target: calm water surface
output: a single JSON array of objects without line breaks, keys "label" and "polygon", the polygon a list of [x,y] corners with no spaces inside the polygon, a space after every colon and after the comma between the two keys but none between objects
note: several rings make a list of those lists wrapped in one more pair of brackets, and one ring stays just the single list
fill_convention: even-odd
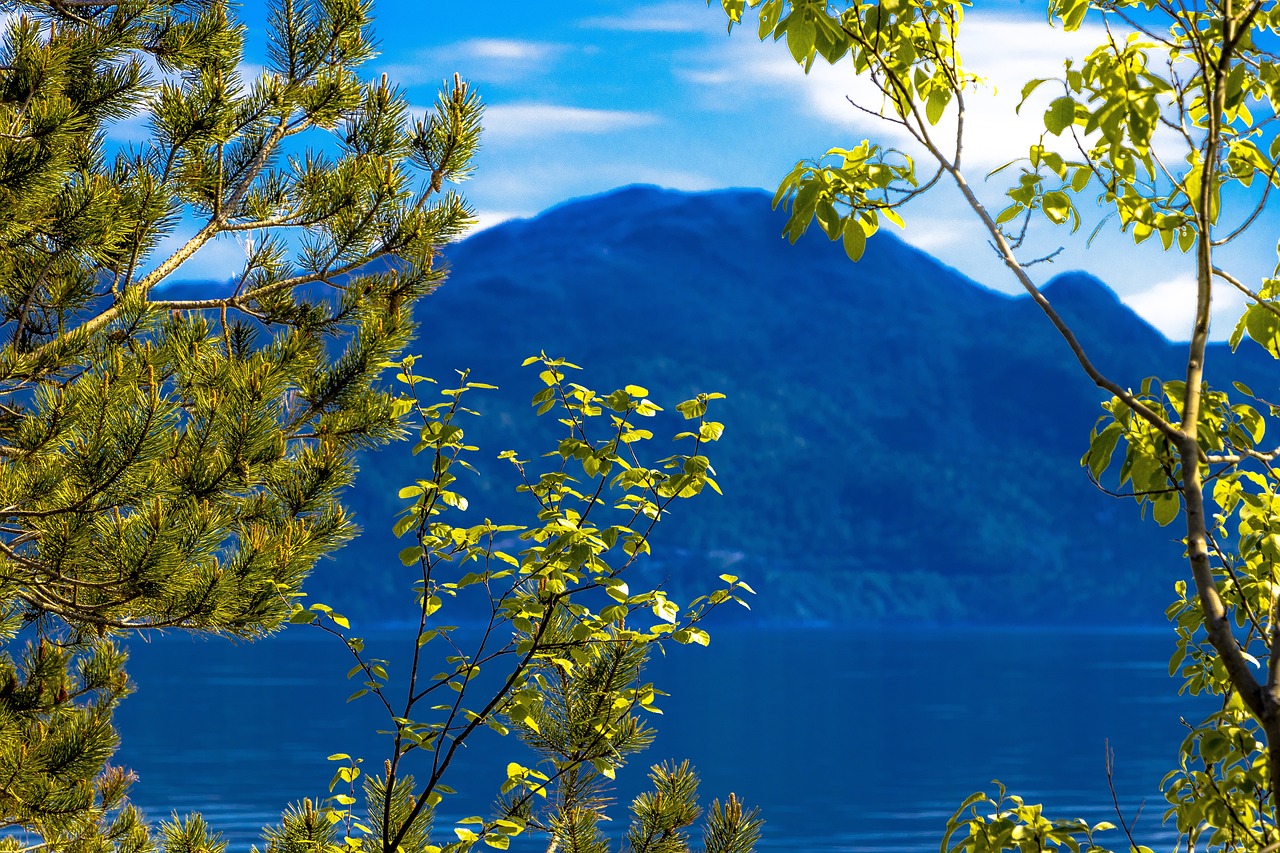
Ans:
[{"label": "calm water surface", "polygon": [[[915,632],[820,629],[736,629],[715,631],[709,649],[677,647],[651,665],[649,677],[672,696],[664,701],[655,745],[619,774],[618,793],[627,799],[643,786],[645,768],[661,760],[688,758],[698,767],[705,801],[731,792],[764,810],[767,823],[761,849],[876,851],[937,850],[943,825],[963,798],[998,778],[1031,802],[1046,802],[1050,816],[1114,820],[1104,763],[1104,743],[1114,749],[1116,793],[1130,819],[1146,801],[1138,825],[1139,842],[1150,844],[1172,837],[1160,823],[1164,804],[1158,790],[1184,731],[1178,717],[1199,718],[1208,706],[1177,696],[1177,683],[1166,675],[1171,632],[1122,633],[1046,630],[929,629]],[[199,809],[231,843],[230,850],[247,850],[264,824],[277,821],[282,804],[306,796],[324,796],[334,767],[324,757],[338,751],[367,757],[366,766],[381,765],[378,707],[367,698],[347,705],[349,664],[339,643],[316,632],[296,629],[252,646],[172,637],[133,646],[131,672],[139,688],[118,715],[123,744],[118,761],[140,773],[133,799],[154,818]],[[450,817],[485,812],[512,752],[500,742],[485,742],[465,750],[448,781],[461,793]],[[407,641],[387,633],[368,636],[371,655],[389,657]],[[618,807],[613,825],[622,832],[627,817]]]}]

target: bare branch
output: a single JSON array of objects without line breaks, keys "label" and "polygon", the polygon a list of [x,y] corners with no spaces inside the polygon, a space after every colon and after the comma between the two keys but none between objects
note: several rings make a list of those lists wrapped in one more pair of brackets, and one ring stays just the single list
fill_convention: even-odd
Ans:
[{"label": "bare branch", "polygon": [[1025,269],[1035,265],[1043,263],[1052,263],[1055,258],[1064,251],[1064,247],[1060,247],[1052,252],[1044,256],[1028,261],[1024,261],[1022,264]]},{"label": "bare branch", "polygon": [[1218,267],[1213,267],[1212,271],[1214,275],[1218,276],[1271,313],[1280,318],[1280,308],[1270,301],[1263,298],[1233,276]]}]

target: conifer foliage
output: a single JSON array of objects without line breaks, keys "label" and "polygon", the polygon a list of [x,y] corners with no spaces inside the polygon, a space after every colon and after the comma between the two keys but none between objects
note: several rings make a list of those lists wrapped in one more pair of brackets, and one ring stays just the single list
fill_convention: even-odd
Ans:
[{"label": "conifer foliage", "polygon": [[[499,813],[531,830],[548,834],[559,853],[610,853],[612,847],[599,826],[610,801],[607,785],[629,756],[650,746],[656,733],[638,717],[636,704],[612,701],[638,685],[651,644],[623,638],[620,630],[611,630],[607,641],[586,646],[585,663],[572,674],[558,666],[543,666],[544,698],[525,721],[513,725],[550,771],[549,782],[554,794],[541,814],[534,806],[535,798],[525,795],[501,801]],[[688,830],[703,813],[698,804],[698,778],[687,760],[676,764],[667,761],[653,766],[648,775],[653,788],[637,796],[631,804],[632,821],[622,848],[630,853],[687,853],[691,848]],[[715,800],[703,829],[702,848],[706,853],[752,853],[763,824],[758,809],[746,809],[732,793],[724,805]],[[560,632],[565,638],[572,636],[572,620],[562,616]]]},{"label": "conifer foliage", "polygon": [[[285,620],[300,583],[317,559],[352,536],[353,524],[337,497],[353,476],[352,453],[399,435],[399,414],[391,396],[373,386],[380,365],[397,357],[412,332],[409,307],[441,281],[436,249],[462,232],[472,217],[463,199],[446,186],[465,177],[479,138],[480,103],[456,76],[424,118],[414,118],[403,94],[384,78],[370,82],[360,67],[374,55],[370,0],[271,0],[266,67],[244,65],[246,29],[224,0],[0,1],[0,582],[0,827],[20,828],[55,850],[148,849],[147,830],[123,801],[129,775],[104,768],[115,746],[110,712],[130,688],[115,637],[138,629],[179,627],[253,638]],[[226,297],[168,299],[160,286],[204,246],[238,238],[246,256]],[[165,828],[165,847],[200,850],[207,831],[198,820]],[[145,123],[147,140],[125,146],[113,140]]]}]

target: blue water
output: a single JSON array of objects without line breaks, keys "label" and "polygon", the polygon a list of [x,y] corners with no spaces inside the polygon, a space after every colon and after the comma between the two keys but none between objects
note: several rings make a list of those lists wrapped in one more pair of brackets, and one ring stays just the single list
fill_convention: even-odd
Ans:
[{"label": "blue water", "polygon": [[[1171,633],[1044,630],[735,630],[714,631],[710,648],[674,647],[651,665],[648,677],[667,692],[655,745],[619,774],[618,793],[628,798],[643,786],[646,767],[665,758],[689,758],[698,768],[706,801],[730,792],[763,809],[767,823],[761,849],[877,851],[937,850],[944,823],[964,797],[998,779],[1031,802],[1046,802],[1048,816],[1115,820],[1103,759],[1106,742],[1115,752],[1114,785],[1127,819],[1137,819],[1138,841],[1154,846],[1173,837],[1161,823],[1160,779],[1172,766],[1184,730],[1178,718],[1199,719],[1209,706],[1177,696],[1177,683],[1166,675]],[[341,644],[310,629],[295,629],[250,645],[169,637],[132,647],[131,673],[139,688],[118,715],[123,744],[117,761],[139,772],[132,798],[153,818],[200,809],[236,850],[247,850],[264,824],[276,821],[282,804],[306,796],[324,796],[334,766],[324,758],[338,751],[366,757],[366,767],[381,765],[378,708],[367,698],[347,705],[349,661]],[[448,782],[460,790],[442,817],[485,812],[511,752],[495,737],[463,752]],[[384,633],[368,637],[373,656],[404,646],[406,638]],[[618,806],[611,827],[623,831],[627,814]]]}]

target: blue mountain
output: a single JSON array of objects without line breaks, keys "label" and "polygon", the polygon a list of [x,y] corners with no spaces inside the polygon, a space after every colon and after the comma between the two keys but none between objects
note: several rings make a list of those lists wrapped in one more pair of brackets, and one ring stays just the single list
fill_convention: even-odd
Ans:
[{"label": "blue mountain", "polygon": [[[428,372],[443,379],[459,368],[504,390],[472,401],[484,414],[467,431],[485,451],[546,447],[526,401],[541,386],[520,360],[542,350],[584,365],[583,383],[604,392],[629,382],[646,385],[655,401],[673,403],[702,390],[726,393],[718,416],[728,427],[712,456],[724,494],[689,502],[660,527],[649,570],[679,591],[701,592],[721,570],[741,575],[760,591],[754,607],[763,619],[824,621],[1158,623],[1185,568],[1177,531],[1140,519],[1135,502],[1108,497],[1093,487],[1078,463],[1105,395],[1084,376],[1066,346],[1033,303],[984,288],[886,232],[875,236],[857,265],[816,232],[790,247],[780,236],[784,217],[759,190],[731,190],[691,194],[638,186],[560,205],[531,220],[507,221],[449,248],[450,279],[420,307],[418,348]],[[317,571],[313,591],[322,601],[353,596],[372,610],[387,613],[405,584],[389,532],[399,486],[412,481],[414,462],[402,446],[366,456],[352,500],[366,534]],[[1133,386],[1148,375],[1179,376],[1179,351],[1091,276],[1070,272],[1051,281],[1044,293],[1074,328],[1100,370]],[[497,467],[471,486],[476,516],[510,519],[531,513]],[[1241,351],[1232,371],[1265,397],[1267,358]]]}]

